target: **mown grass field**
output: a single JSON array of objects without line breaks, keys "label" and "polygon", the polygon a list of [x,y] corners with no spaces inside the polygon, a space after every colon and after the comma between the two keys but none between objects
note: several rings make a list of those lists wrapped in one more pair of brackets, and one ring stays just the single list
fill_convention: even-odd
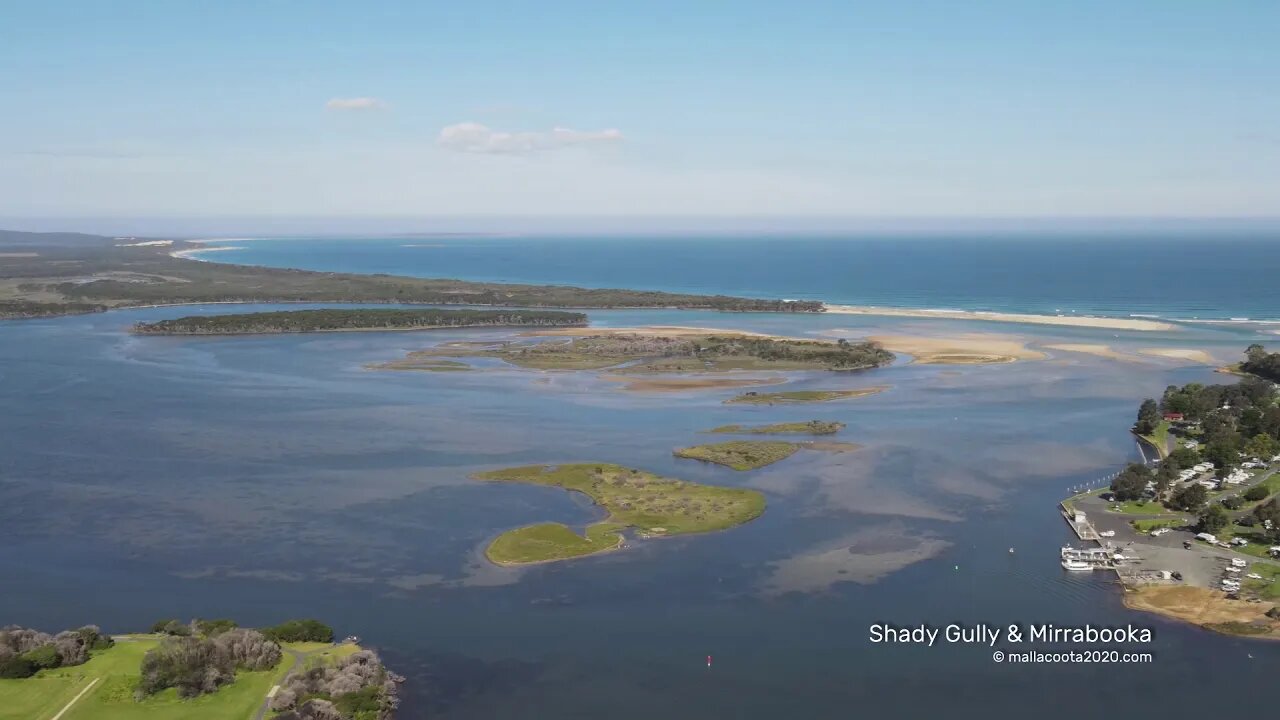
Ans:
[{"label": "mown grass field", "polygon": [[1178,528],[1195,522],[1195,518],[1188,516],[1178,516],[1165,519],[1166,518],[1155,519],[1143,519],[1135,520],[1130,523],[1138,532],[1149,532],[1152,530],[1165,527],[1172,528]]},{"label": "mown grass field", "polygon": [[686,482],[612,464],[598,463],[580,463],[555,466],[525,466],[475,474],[474,479],[486,481],[516,482],[557,487],[586,494],[609,513],[608,518],[587,528],[584,538],[560,523],[546,523],[508,531],[494,540],[485,551],[489,559],[497,563],[524,563],[566,559],[609,550],[616,546],[619,529],[631,527],[647,535],[674,535],[721,530],[748,522],[764,512],[765,496],[753,490],[712,486]]},{"label": "mown grass field", "polygon": [[[175,689],[167,689],[139,703],[133,696],[143,656],[160,642],[160,636],[135,635],[119,641],[110,649],[97,652],[83,665],[43,671],[34,677],[20,680],[0,680],[0,720],[47,720],[53,717],[96,678],[96,683],[62,716],[61,720],[250,720],[264,701],[270,688],[281,681],[294,661],[287,653],[275,669],[258,672],[238,672],[234,683],[222,687],[216,693],[189,700],[178,699]],[[337,659],[360,649],[355,645],[332,646],[326,643],[293,643],[285,646],[298,652],[313,653],[309,658]]]},{"label": "mown grass field", "polygon": [[799,450],[800,446],[794,443],[779,441],[732,441],[728,442],[680,448],[672,452],[676,457],[698,460],[726,466],[739,471],[753,470],[773,464],[789,457]]}]

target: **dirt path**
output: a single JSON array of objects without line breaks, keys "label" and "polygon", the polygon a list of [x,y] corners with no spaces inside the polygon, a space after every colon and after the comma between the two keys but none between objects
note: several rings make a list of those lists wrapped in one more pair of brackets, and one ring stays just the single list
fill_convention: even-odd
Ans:
[{"label": "dirt path", "polygon": [[282,646],[282,650],[292,657],[293,662],[282,677],[280,683],[274,684],[270,690],[252,720],[263,720],[269,709],[271,700],[287,680],[299,667],[306,658],[327,648],[319,649],[304,653],[289,649]]}]

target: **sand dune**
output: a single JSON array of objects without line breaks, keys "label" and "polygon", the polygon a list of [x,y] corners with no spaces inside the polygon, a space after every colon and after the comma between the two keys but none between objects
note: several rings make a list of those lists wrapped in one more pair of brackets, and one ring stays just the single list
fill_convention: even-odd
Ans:
[{"label": "sand dune", "polygon": [[955,310],[926,310],[870,306],[826,305],[826,311],[830,313],[943,319],[973,320],[1112,329],[1150,331],[1164,331],[1177,329],[1176,325],[1158,321],[1138,319],[1083,316],[1045,315]]}]

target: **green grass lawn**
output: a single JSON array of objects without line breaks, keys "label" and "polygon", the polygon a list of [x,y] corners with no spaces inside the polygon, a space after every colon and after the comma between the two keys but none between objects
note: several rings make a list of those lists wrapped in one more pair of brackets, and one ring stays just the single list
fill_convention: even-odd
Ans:
[{"label": "green grass lawn", "polygon": [[271,686],[281,679],[292,662],[287,655],[276,669],[268,671],[238,673],[235,682],[222,688],[216,693],[189,700],[180,700],[173,689],[166,690],[138,703],[133,696],[143,656],[160,641],[157,636],[129,636],[135,640],[118,642],[110,649],[97,652],[83,665],[43,671],[34,677],[20,680],[0,680],[0,720],[49,720],[95,678],[99,681],[63,716],[61,720],[249,720],[260,706]]},{"label": "green grass lawn", "polygon": [[557,487],[586,494],[610,514],[605,521],[589,526],[584,538],[560,523],[546,523],[508,531],[496,538],[486,551],[489,560],[500,563],[521,563],[565,559],[610,549],[617,544],[617,530],[630,526],[648,535],[672,535],[722,530],[750,521],[762,514],[765,506],[764,496],[757,491],[689,483],[607,463],[581,463],[555,466],[526,466],[475,474],[474,479],[489,481],[516,482]]},{"label": "green grass lawn", "polygon": [[1242,589],[1256,594],[1262,598],[1272,600],[1280,600],[1280,565],[1265,563],[1254,563],[1247,569],[1247,573],[1256,573],[1263,576],[1264,580],[1259,580],[1244,578],[1242,584]]},{"label": "green grass lawn", "polygon": [[677,449],[673,453],[676,457],[699,460],[729,467],[735,470],[744,471],[756,469],[778,462],[789,457],[799,450],[800,446],[794,443],[779,441],[747,441],[743,440],[696,446]]},{"label": "green grass lawn", "polygon": [[1156,427],[1150,435],[1139,435],[1145,440],[1155,447],[1162,459],[1168,454],[1168,439],[1171,422],[1162,420]]},{"label": "green grass lawn", "polygon": [[1167,519],[1142,519],[1131,521],[1131,525],[1139,532],[1146,532],[1163,527],[1178,528],[1184,525],[1194,523],[1195,519],[1189,516],[1180,516]]},{"label": "green grass lawn", "polygon": [[[1117,503],[1111,503],[1107,505],[1106,511],[1116,513],[1146,515],[1159,515],[1176,516],[1180,517],[1180,515],[1171,512],[1158,502],[1151,500],[1140,500],[1138,501],[1128,501]],[[1112,509],[1117,505],[1121,508],[1118,510]]]}]

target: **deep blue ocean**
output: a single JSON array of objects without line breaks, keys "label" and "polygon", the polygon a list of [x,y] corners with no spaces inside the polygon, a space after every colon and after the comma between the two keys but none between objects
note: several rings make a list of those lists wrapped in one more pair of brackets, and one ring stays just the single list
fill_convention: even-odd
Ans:
[{"label": "deep blue ocean", "polygon": [[1063,314],[1154,315],[1175,319],[1238,318],[1280,321],[1280,233],[1259,232],[1162,236],[1133,234],[956,236],[814,237],[757,236],[677,237],[453,237],[287,238],[224,241],[212,245],[239,248],[202,255],[203,260],[342,272],[380,273],[485,281],[627,288],[693,293],[823,300],[829,303]]}]

